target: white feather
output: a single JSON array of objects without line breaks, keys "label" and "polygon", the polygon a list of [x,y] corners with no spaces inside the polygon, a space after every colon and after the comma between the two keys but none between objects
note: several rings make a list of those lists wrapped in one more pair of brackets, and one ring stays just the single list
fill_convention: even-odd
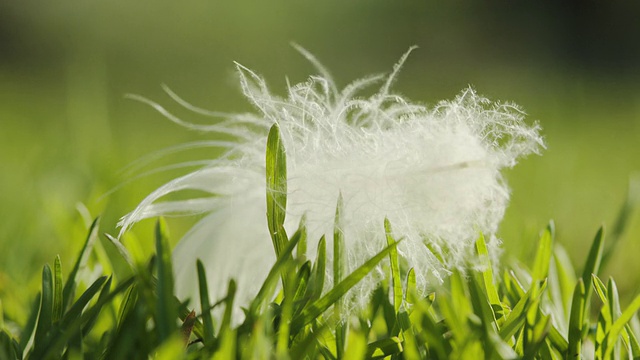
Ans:
[{"label": "white feather", "polygon": [[[287,231],[292,234],[305,214],[309,238],[308,257],[313,257],[318,239],[326,234],[330,254],[336,203],[340,193],[344,197],[343,226],[348,252],[348,266],[351,271],[385,247],[383,221],[386,216],[390,221],[396,238],[404,238],[397,248],[404,264],[416,270],[418,288],[423,293],[443,280],[452,268],[463,268],[474,262],[474,243],[480,232],[484,233],[494,260],[499,252],[500,241],[495,236],[509,199],[509,191],[499,170],[515,165],[518,157],[537,152],[544,146],[537,125],[529,126],[523,122],[524,113],[516,105],[490,102],[469,87],[452,101],[442,101],[432,110],[389,92],[391,86],[409,52],[405,54],[388,77],[374,76],[358,80],[339,92],[328,73],[310,53],[298,48],[322,73],[309,78],[306,82],[289,86],[286,100],[271,94],[263,78],[237,63],[243,93],[258,110],[258,114],[223,115],[224,122],[207,126],[193,125],[176,118],[157,104],[144,100],[173,121],[191,128],[235,136],[237,141],[228,154],[202,168],[168,183],[146,197],[134,211],[121,219],[122,233],[139,220],[160,215],[208,213],[180,242],[174,251],[177,291],[180,297],[198,299],[195,261],[198,257],[206,264],[211,299],[223,298],[229,278],[235,278],[238,285],[237,304],[244,307],[256,293],[276,258],[266,225],[265,148],[269,126],[278,123],[286,151],[288,179]],[[380,266],[350,293],[349,304],[357,308],[365,303],[370,293],[385,274]],[[194,189],[210,193],[211,197],[178,202],[162,202],[161,198],[170,193]],[[367,97],[357,96],[362,90],[381,80],[385,80],[377,94]],[[192,106],[171,93],[181,104],[201,113],[206,111]],[[429,249],[442,253],[444,264]]]}]

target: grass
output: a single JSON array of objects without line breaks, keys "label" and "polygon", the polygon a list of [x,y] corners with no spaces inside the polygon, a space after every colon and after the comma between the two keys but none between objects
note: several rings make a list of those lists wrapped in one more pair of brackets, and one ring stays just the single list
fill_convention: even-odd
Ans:
[{"label": "grass", "polygon": [[[99,221],[95,219],[69,274],[63,277],[63,262],[57,256],[52,267],[43,266],[41,290],[33,298],[27,320],[19,323],[10,313],[0,320],[0,359],[225,359],[238,358],[317,359],[353,359],[376,358],[403,359],[462,359],[483,357],[487,359],[567,359],[580,358],[613,359],[640,357],[639,324],[636,314],[640,307],[640,296],[635,297],[625,308],[620,303],[616,281],[599,277],[606,257],[612,250],[607,244],[603,227],[596,233],[581,272],[575,270],[562,247],[554,242],[556,228],[552,222],[541,234],[532,261],[498,269],[489,260],[483,235],[476,242],[477,255],[484,263],[466,271],[454,270],[444,284],[426,295],[416,293],[414,269],[403,269],[398,260],[391,222],[384,221],[388,246],[350,274],[342,274],[343,249],[339,240],[334,250],[334,272],[337,285],[323,293],[327,258],[324,238],[319,241],[317,259],[308,259],[304,256],[307,240],[304,222],[290,237],[283,231],[286,178],[284,150],[275,126],[270,133],[267,151],[267,178],[272,190],[267,193],[269,203],[267,217],[277,259],[257,295],[245,310],[245,319],[235,319],[232,314],[236,284],[230,280],[227,295],[221,299],[209,299],[205,271],[207,264],[197,263],[201,307],[174,297],[174,284],[167,227],[161,218],[155,228],[155,254],[148,259],[135,254],[136,250],[107,235],[120,257],[131,267],[131,275],[116,280],[111,274],[98,276],[91,274],[87,265],[97,245]],[[381,263],[389,275],[372,294],[368,306],[356,313],[345,312],[342,301],[351,288]],[[339,226],[341,207],[338,201],[335,236],[340,239]],[[111,258],[99,257],[103,269],[112,269]],[[220,308],[222,316],[213,318],[212,310]]]}]

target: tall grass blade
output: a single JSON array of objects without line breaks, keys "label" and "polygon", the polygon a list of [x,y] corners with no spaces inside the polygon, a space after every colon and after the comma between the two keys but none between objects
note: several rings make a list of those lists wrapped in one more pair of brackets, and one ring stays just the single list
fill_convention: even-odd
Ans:
[{"label": "tall grass blade", "polygon": [[121,302],[118,313],[117,330],[119,331],[123,325],[125,319],[130,313],[134,308],[137,301],[138,295],[137,286],[133,283],[126,291]]},{"label": "tall grass blade", "polygon": [[540,285],[536,282],[532,287],[515,305],[500,329],[499,333],[501,338],[504,340],[508,340],[512,336],[522,327],[526,319],[526,314],[529,309],[532,302],[537,302],[544,291],[546,285],[546,281]]},{"label": "tall grass blade", "polygon": [[[333,253],[334,257],[333,262],[333,278],[334,284],[338,284],[343,278],[346,267],[346,258],[344,240],[345,242],[344,235],[342,228],[342,219],[343,201],[342,194],[339,194],[335,215],[333,239]],[[342,359],[344,355],[347,328],[346,328],[347,324],[339,321],[336,327],[336,345],[337,359]],[[340,320],[344,311],[345,301],[341,296],[336,302],[334,306],[334,316]]]},{"label": "tall grass blade", "polygon": [[344,358],[347,359],[361,360],[362,359],[369,359],[372,357],[367,355],[367,345],[366,338],[361,331],[350,331],[348,336]]},{"label": "tall grass blade", "polygon": [[582,274],[582,279],[586,292],[584,302],[584,314],[585,318],[582,323],[586,322],[589,314],[589,308],[592,292],[591,292],[593,277],[592,279],[592,274],[599,275],[600,267],[604,245],[604,227],[601,225],[595,237],[589,252]]},{"label": "tall grass blade", "polygon": [[48,336],[42,338],[38,345],[34,339],[34,348],[30,358],[39,359],[58,358],[63,349],[68,342],[75,337],[80,336],[82,320],[81,317],[83,310],[89,302],[101,288],[108,278],[104,276],[97,279],[78,299],[69,309],[64,315],[59,324],[51,328]]},{"label": "tall grass blade", "polygon": [[310,296],[310,300],[311,302],[315,301],[321,297],[325,282],[326,260],[326,240],[324,234],[318,243],[316,259],[313,265],[313,272],[308,288],[311,293]]},{"label": "tall grass blade", "polygon": [[277,278],[279,274],[281,274],[287,263],[291,260],[291,256],[293,251],[301,237],[297,237],[293,238],[287,243],[280,256],[270,270],[258,293],[251,303],[249,308],[251,315],[257,315],[261,307],[269,300],[268,298]]},{"label": "tall grass blade", "polygon": [[50,265],[45,265],[42,274],[42,292],[40,308],[34,339],[34,352],[42,351],[45,343],[47,339],[47,335],[52,325],[53,311],[53,280]]},{"label": "tall grass blade", "polygon": [[36,296],[32,304],[29,316],[22,330],[19,343],[19,347],[22,352],[25,352],[31,338],[38,319],[41,301],[41,293],[39,292]]},{"label": "tall grass blade", "polygon": [[63,306],[63,282],[61,265],[61,261],[59,255],[57,255],[54,262],[54,283],[53,302],[52,323],[54,324],[58,322],[62,317],[64,309]]},{"label": "tall grass blade", "polygon": [[112,277],[109,277],[100,292],[97,303],[94,306],[92,313],[86,314],[84,321],[83,319],[84,324],[82,328],[82,335],[85,336],[91,331],[97,322],[98,318],[100,314],[100,310],[107,302],[107,298],[109,297],[111,289]]},{"label": "tall grass blade", "polygon": [[331,290],[321,298],[310,305],[302,311],[302,313],[293,319],[291,327],[294,333],[299,331],[301,327],[309,324],[340,299],[344,295],[356,284],[361,280],[383,259],[388,255],[391,249],[397,247],[398,241],[392,245],[388,246],[376,255],[367,261],[354,271],[342,281],[334,286]]},{"label": "tall grass blade", "polygon": [[541,281],[547,277],[551,260],[553,245],[554,223],[550,222],[540,238],[538,245],[531,276],[532,276],[532,281]]},{"label": "tall grass blade", "polygon": [[157,278],[156,293],[156,310],[155,317],[157,334],[160,342],[167,340],[177,330],[176,321],[178,317],[177,309],[174,305],[174,284],[170,250],[166,224],[163,219],[159,219],[156,224],[155,233],[156,260],[155,265]]},{"label": "tall grass blade", "polygon": [[68,277],[67,283],[65,285],[63,291],[63,308],[66,309],[71,305],[75,292],[77,282],[76,279],[79,271],[86,266],[93,247],[98,237],[98,231],[100,220],[99,216],[93,222],[90,227],[86,240]]},{"label": "tall grass blade", "polygon": [[485,289],[487,297],[490,303],[490,304],[502,306],[499,297],[498,291],[496,287],[494,282],[492,264],[491,265],[489,254],[486,245],[485,239],[483,234],[481,234],[476,242],[476,251],[480,259],[482,270],[483,288]]},{"label": "tall grass blade", "polygon": [[22,354],[19,347],[17,343],[6,331],[2,330],[4,327],[0,327],[0,359],[14,360],[18,360],[22,359]]},{"label": "tall grass blade", "polygon": [[287,174],[285,150],[280,137],[279,127],[275,123],[270,129],[267,140],[266,157],[267,221],[277,259],[281,256],[288,239],[284,230],[284,224],[286,212],[287,194]]},{"label": "tall grass blade", "polygon": [[[403,294],[400,274],[400,270],[398,256],[398,252],[396,248],[393,248],[389,254],[391,269],[392,282],[393,296],[393,304],[395,313],[398,314],[400,310],[402,303]],[[384,221],[384,226],[386,235],[387,245],[393,245],[396,241],[392,235],[391,225],[388,219],[386,217]]]},{"label": "tall grass blade", "polygon": [[231,320],[233,312],[233,308],[234,304],[237,287],[235,280],[231,279],[228,285],[227,295],[225,298],[225,308],[220,326],[219,333],[224,333],[231,328]]},{"label": "tall grass blade", "polygon": [[235,359],[237,358],[236,341],[237,336],[235,330],[228,329],[228,330],[221,334],[220,335],[221,343],[220,341],[220,346],[215,353],[211,358],[213,360],[224,360]]},{"label": "tall grass blade", "polygon": [[120,255],[131,268],[134,269],[135,267],[135,263],[132,256],[124,245],[117,239],[109,234],[105,233],[104,235],[109,241],[116,249]]},{"label": "tall grass blade", "polygon": [[618,214],[611,232],[608,237],[609,240],[603,252],[602,259],[602,267],[605,268],[612,254],[618,246],[624,232],[627,227],[633,213],[638,204],[638,194],[636,194],[640,188],[640,180],[637,176],[629,179],[625,200]]},{"label": "tall grass blade", "polygon": [[392,338],[383,339],[373,342],[367,345],[367,349],[366,356],[367,359],[374,358],[383,358],[389,356],[395,355],[399,355],[403,351],[403,347],[402,342],[399,337],[390,337]]},{"label": "tall grass blade", "polygon": [[610,355],[613,350],[615,343],[621,334],[625,327],[625,326],[640,309],[640,295],[637,295],[631,303],[622,313],[614,323],[613,323],[609,332],[607,335],[607,353],[605,353],[605,356]]},{"label": "tall grass blade", "polygon": [[[298,244],[296,248],[296,258],[297,258],[303,261],[306,260],[307,246],[307,238],[306,221],[306,217],[307,216],[303,215],[300,220],[297,232],[299,232],[300,239]],[[292,235],[296,237],[296,234]]]},{"label": "tall grass blade", "polygon": [[203,324],[203,332],[204,336],[203,340],[206,345],[210,344],[214,337],[214,328],[213,319],[211,315],[211,307],[205,269],[202,262],[199,258],[196,264],[198,277],[200,301],[201,307],[201,313]]},{"label": "tall grass blade", "polygon": [[581,357],[582,349],[582,338],[583,324],[585,317],[585,302],[586,298],[585,291],[585,286],[582,278],[580,278],[577,283],[575,289],[571,308],[571,312],[569,324],[568,345],[567,359],[575,359]]}]

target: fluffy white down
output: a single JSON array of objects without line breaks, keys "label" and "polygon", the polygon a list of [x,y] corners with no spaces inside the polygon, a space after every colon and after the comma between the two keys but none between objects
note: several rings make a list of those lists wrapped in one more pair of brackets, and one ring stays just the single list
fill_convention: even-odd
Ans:
[{"label": "fluffy white down", "polygon": [[[166,184],[145,198],[138,207],[121,220],[122,232],[141,219],[162,215],[208,213],[180,242],[174,251],[176,286],[179,297],[198,299],[195,261],[199,257],[206,266],[211,299],[223,298],[230,277],[238,283],[237,304],[244,307],[255,295],[276,258],[266,225],[265,150],[268,130],[275,122],[279,125],[287,156],[288,196],[286,229],[292,235],[304,213],[308,230],[308,258],[314,258],[318,239],[326,234],[330,259],[336,202],[340,193],[344,200],[342,226],[348,251],[348,264],[351,271],[385,247],[386,242],[383,224],[385,216],[390,220],[395,238],[403,239],[397,249],[406,268],[415,268],[418,288],[423,292],[442,281],[452,268],[462,268],[474,263],[474,243],[481,231],[486,236],[490,253],[496,258],[501,242],[494,236],[509,200],[509,191],[500,173],[501,168],[514,166],[518,157],[539,151],[544,146],[537,125],[529,126],[523,122],[523,111],[511,104],[491,102],[469,88],[451,101],[443,101],[430,109],[390,92],[390,87],[409,52],[403,56],[390,75],[360,79],[338,92],[327,71],[305,49],[297,49],[315,65],[320,74],[309,78],[306,82],[289,86],[287,99],[271,95],[262,78],[243,66],[236,65],[244,94],[259,109],[256,115],[211,114],[223,117],[223,121],[207,126],[188,124],[174,117],[157,104],[145,100],[172,120],[196,129],[234,135],[237,141],[211,144],[229,147],[228,153],[204,167]],[[351,291],[349,304],[357,308],[363,304],[385,273],[381,264],[374,272]],[[160,201],[166,194],[189,189],[204,191],[212,196],[177,202]],[[372,96],[362,97],[361,91],[378,83],[381,89]],[[439,252],[445,262],[440,262],[429,249]],[[199,112],[203,112],[176,98],[180,103]],[[330,271],[327,286],[332,286]]]}]

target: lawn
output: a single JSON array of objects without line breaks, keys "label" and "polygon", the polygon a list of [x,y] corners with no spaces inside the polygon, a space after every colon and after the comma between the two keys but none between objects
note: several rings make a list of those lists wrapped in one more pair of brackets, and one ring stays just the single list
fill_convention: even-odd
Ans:
[{"label": "lawn", "polygon": [[[539,122],[547,146],[541,156],[531,155],[504,172],[512,195],[498,233],[504,244],[499,269],[515,268],[519,288],[508,273],[496,272],[498,304],[485,277],[453,275],[443,298],[459,291],[481,303],[461,303],[459,308],[447,310],[441,298],[420,300],[409,310],[410,286],[402,284],[403,306],[381,300],[392,291],[385,287],[374,306],[387,310],[372,311],[342,335],[347,346],[340,350],[333,322],[308,315],[305,305],[280,315],[267,311],[267,298],[244,328],[230,329],[216,319],[215,333],[206,329],[205,318],[198,318],[191,339],[203,338],[202,354],[222,349],[233,349],[252,333],[250,349],[294,357],[302,348],[282,346],[283,331],[290,331],[289,344],[307,344],[311,327],[328,324],[318,336],[334,338],[334,342],[314,342],[313,350],[326,357],[346,349],[371,355],[380,340],[388,351],[452,355],[468,334],[449,337],[447,331],[470,332],[467,352],[494,343],[496,353],[508,347],[524,358],[531,351],[563,352],[588,336],[591,342],[599,335],[570,333],[571,326],[587,329],[566,311],[576,295],[584,304],[592,296],[591,321],[595,325],[601,315],[608,331],[616,321],[600,314],[600,305],[615,307],[619,297],[621,312],[613,311],[615,319],[635,300],[640,279],[640,267],[635,254],[640,253],[640,222],[633,207],[639,198],[636,172],[640,167],[640,96],[637,47],[632,40],[640,32],[632,19],[633,7],[608,8],[608,12],[583,12],[581,17],[549,4],[542,8],[451,5],[440,9],[428,4],[354,3],[350,5],[303,3],[293,5],[278,1],[246,7],[240,5],[202,2],[187,8],[177,4],[72,4],[37,7],[0,4],[0,143],[0,219],[0,296],[6,327],[13,336],[28,325],[35,294],[43,289],[42,267],[60,255],[65,284],[73,283],[69,275],[93,220],[100,215],[99,235],[89,258],[90,269],[77,279],[82,290],[100,274],[116,275],[109,290],[102,279],[94,289],[94,301],[83,312],[82,323],[70,314],[75,298],[63,297],[69,330],[87,326],[87,343],[97,352],[100,335],[112,326],[112,341],[123,334],[116,326],[123,320],[121,301],[133,293],[123,285],[139,268],[131,268],[102,233],[118,234],[117,222],[155,188],[184,172],[184,168],[153,172],[163,166],[196,159],[212,159],[220,155],[219,149],[197,149],[165,155],[139,166],[141,157],[189,141],[211,140],[211,134],[188,130],[170,122],[148,106],[124,97],[131,93],[150,98],[189,121],[202,124],[211,120],[180,108],[161,88],[163,83],[190,102],[206,109],[235,112],[253,111],[238,89],[233,60],[265,76],[273,92],[284,96],[287,78],[295,84],[316,70],[289,45],[292,40],[309,49],[329,68],[340,87],[369,73],[385,73],[412,44],[420,46],[407,60],[393,90],[430,107],[445,99],[451,100],[469,84],[489,99],[515,102],[527,111],[526,123]],[[549,221],[554,220],[553,243],[563,246],[569,258],[553,257],[586,285],[583,298],[575,279],[558,286],[551,277],[543,283],[549,262],[540,245]],[[139,245],[136,266],[155,266],[156,278],[164,271],[148,259],[157,251],[154,219],[136,225],[129,236]],[[159,293],[151,278],[133,278],[139,287],[136,324],[158,316]],[[595,234],[603,224],[607,259],[597,273],[602,284],[584,273]],[[168,354],[183,343],[165,334],[177,319],[167,316],[153,327],[154,337],[139,350],[153,352],[166,338]],[[199,217],[166,218],[171,233],[166,250],[173,247]],[[304,315],[305,323],[294,330],[265,326],[271,317]],[[523,321],[510,329],[509,314],[523,298],[529,299],[520,314]],[[565,312],[547,327],[547,304],[564,307]],[[595,30],[584,37],[572,32],[582,21]],[[624,230],[620,232],[616,222],[625,204],[629,205]],[[290,257],[281,266],[301,272],[301,260]],[[617,326],[625,345],[632,345],[629,328]],[[440,319],[452,310],[460,310],[443,329]],[[287,296],[285,288],[276,311],[285,311]],[[99,309],[105,315],[88,322]],[[567,342],[566,347],[553,330],[557,329]],[[484,303],[494,306],[489,318]],[[59,294],[53,289],[52,301],[59,301]],[[372,322],[371,329],[360,325],[365,320]],[[423,345],[405,345],[413,339]],[[428,343],[435,336],[443,342]]]}]

